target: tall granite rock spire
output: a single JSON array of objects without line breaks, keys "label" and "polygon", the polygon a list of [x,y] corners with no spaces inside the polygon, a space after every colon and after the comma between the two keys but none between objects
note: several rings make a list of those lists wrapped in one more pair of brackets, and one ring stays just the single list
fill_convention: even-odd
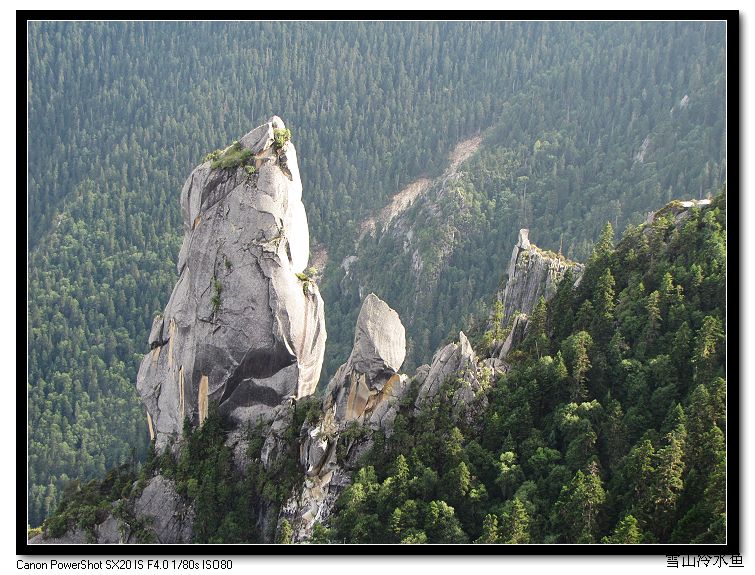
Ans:
[{"label": "tall granite rock spire", "polygon": [[281,119],[275,116],[243,137],[240,141],[194,169],[181,191],[184,237],[178,260],[179,279],[163,313],[155,318],[149,339],[151,349],[142,362],[137,377],[137,389],[146,408],[149,429],[159,450],[181,433],[185,417],[194,426],[202,423],[210,402],[217,402],[221,412],[239,423],[271,416],[272,410],[288,397],[299,398],[313,393],[319,379],[326,338],[323,302],[316,285],[303,274],[309,257],[309,234],[294,143],[275,141],[275,130],[286,129]]}]

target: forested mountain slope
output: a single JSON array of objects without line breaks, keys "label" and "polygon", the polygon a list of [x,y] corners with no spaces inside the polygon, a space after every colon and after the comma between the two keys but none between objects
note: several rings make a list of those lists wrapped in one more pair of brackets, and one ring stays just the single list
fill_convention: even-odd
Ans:
[{"label": "forested mountain slope", "polygon": [[448,177],[437,180],[405,213],[361,243],[337,275],[327,275],[323,290],[329,308],[331,325],[338,325],[326,359],[338,364],[348,344],[360,293],[381,293],[399,312],[407,324],[410,366],[429,361],[427,354],[488,306],[488,296],[498,287],[512,245],[520,228],[538,229],[538,245],[576,259],[587,258],[602,226],[609,220],[617,230],[643,221],[647,213],[657,209],[675,197],[705,198],[726,180],[724,103],[725,81],[722,46],[707,32],[704,46],[685,33],[663,35],[652,27],[624,27],[586,38],[556,64],[537,71],[517,93],[506,99],[502,112],[484,135],[479,151]]},{"label": "forested mountain slope", "polygon": [[343,285],[340,262],[352,253],[359,220],[379,210],[399,189],[421,177],[433,178],[445,171],[448,152],[460,141],[483,132],[482,150],[462,167],[458,184],[438,193],[452,210],[464,198],[457,216],[439,226],[419,199],[405,215],[425,262],[438,262],[418,285],[401,249],[391,249],[401,234],[390,232],[359,249],[361,286],[376,290],[403,316],[417,289],[423,293],[408,329],[410,361],[419,364],[441,339],[480,306],[500,281],[499,257],[505,259],[519,226],[543,227],[540,244],[556,251],[563,232],[565,253],[586,255],[606,218],[620,227],[675,196],[705,195],[725,180],[724,126],[724,26],[716,23],[114,23],[30,23],[28,36],[29,198],[29,523],[36,525],[53,509],[69,479],[101,476],[105,469],[128,459],[133,447],[139,460],[146,454],[147,437],[133,384],[153,315],[165,305],[175,280],[181,230],[178,194],[185,175],[208,151],[224,146],[273,113],[279,114],[296,135],[311,237],[330,254],[322,285],[330,337],[323,381],[347,358],[359,304],[357,283]]},{"label": "forested mountain slope", "polygon": [[[726,533],[725,500],[726,479],[726,346],[725,333],[726,201],[723,192],[708,207],[687,207],[673,202],[640,227],[631,227],[614,248],[612,230],[607,225],[575,290],[569,271],[550,303],[542,300],[531,313],[523,342],[506,354],[507,373],[491,379],[466,403],[473,416],[458,411],[458,394],[469,379],[466,371],[449,375],[435,400],[421,402],[425,382],[416,381],[394,422],[389,439],[378,438],[336,504],[330,524],[330,538],[340,542],[622,543],[685,542],[725,542]],[[491,353],[477,333],[479,357]]]},{"label": "forested mountain slope", "polygon": [[[418,369],[412,378],[398,372],[404,358],[404,329],[398,314],[372,293],[366,297],[359,315],[352,353],[331,381],[323,400],[312,395],[276,405],[272,419],[243,427],[212,405],[200,427],[187,418],[176,448],[152,454],[141,470],[129,463],[67,495],[34,542],[188,542],[233,543],[271,542],[406,543],[726,543],[726,197],[723,191],[711,202],[671,202],[638,227],[630,227],[616,246],[608,223],[584,268],[530,244],[524,229],[513,251],[504,305],[513,297],[527,314],[494,313],[487,332],[476,332],[436,351],[431,367]],[[554,290],[541,271],[553,270]]]}]

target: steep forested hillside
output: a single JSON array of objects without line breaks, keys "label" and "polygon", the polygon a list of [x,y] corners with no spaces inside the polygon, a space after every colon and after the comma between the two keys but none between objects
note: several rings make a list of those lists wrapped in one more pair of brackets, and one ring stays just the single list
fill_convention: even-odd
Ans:
[{"label": "steep forested hillside", "polygon": [[[228,441],[240,432],[213,407],[201,428],[192,429],[187,417],[178,458],[167,447],[161,456],[153,452],[137,474],[132,461],[111,471],[105,478],[70,490],[45,526],[44,537],[70,537],[74,530],[92,541],[118,541],[106,527],[115,518],[121,527],[121,542],[148,542],[177,536],[149,515],[135,515],[144,493],[156,483],[174,485],[169,500],[154,505],[150,512],[160,517],[162,506],[191,511],[170,519],[197,542],[222,543],[308,541],[312,543],[726,543],[726,197],[724,191],[708,206],[672,202],[640,227],[630,227],[615,247],[611,225],[607,223],[576,288],[568,270],[549,303],[542,298],[529,316],[522,341],[499,358],[447,373],[433,397],[418,371],[399,400],[392,422],[384,427],[354,420],[339,432],[332,428],[334,413],[313,396],[300,401],[268,430],[264,424],[242,430],[247,439],[242,459]],[[313,528],[305,538],[293,536],[291,507],[303,483],[318,484],[318,473],[304,475],[313,431],[334,435],[335,464],[326,475],[346,473],[323,523],[316,507],[305,507]],[[473,333],[478,358],[497,357],[501,337],[499,319],[491,323],[491,333]]]},{"label": "steep forested hillside", "polygon": [[[428,354],[486,307],[502,276],[519,228],[534,229],[540,246],[580,260],[588,256],[603,224],[609,220],[617,230],[642,222],[647,214],[674,198],[702,198],[718,189],[726,180],[724,51],[720,36],[700,27],[625,26],[587,29],[555,65],[537,68],[504,104],[500,115],[486,132],[480,150],[452,177],[440,180],[404,214],[392,221],[385,231],[362,241],[347,272],[327,277],[322,291],[329,306],[329,324],[338,326],[328,357],[328,373],[339,363],[349,345],[360,292],[377,292],[394,306],[407,324],[409,342],[408,367],[429,361]],[[549,40],[542,49],[550,51]]]},{"label": "steep forested hillside", "polygon": [[[209,151],[224,146],[275,112],[291,127],[298,146],[311,235],[330,254],[322,285],[330,340],[324,379],[347,357],[358,303],[353,285],[342,285],[341,260],[352,252],[359,219],[384,205],[390,196],[420,176],[433,177],[443,172],[448,151],[461,139],[485,131],[483,150],[463,167],[464,209],[455,225],[453,256],[439,265],[423,301],[439,300],[446,307],[419,306],[409,334],[415,349],[410,362],[427,361],[434,345],[495,290],[514,233],[522,222],[542,229],[543,245],[555,250],[563,233],[565,253],[586,255],[606,218],[620,227],[673,197],[705,195],[725,180],[724,129],[724,26],[716,23],[126,23],[34,23],[28,28],[29,209],[29,522],[36,526],[53,509],[69,479],[101,476],[105,469],[127,460],[133,447],[143,459],[148,445],[143,413],[138,406],[133,382],[154,313],[163,308],[176,279],[175,264],[180,244],[179,190],[191,168]],[[417,281],[382,239],[373,251],[363,246],[359,272],[402,314]],[[436,232],[433,220],[419,226],[424,241]],[[425,241],[429,262],[438,246]]]},{"label": "steep forested hillside", "polygon": [[153,314],[164,307],[176,278],[175,264],[180,244],[179,191],[191,168],[209,151],[224,146],[276,112],[293,128],[300,154],[312,238],[335,253],[345,237],[351,243],[357,216],[382,204],[385,197],[422,172],[438,169],[447,150],[460,138],[485,127],[503,103],[492,96],[504,90],[506,61],[497,58],[507,46],[524,48],[532,40],[528,31],[514,26],[458,24],[260,23],[30,23],[28,39],[29,145],[29,375],[30,523],[37,524],[53,507],[69,478],[94,476],[124,459],[133,445],[143,457],[148,437],[132,385]]},{"label": "steep forested hillside", "polygon": [[[709,208],[686,210],[673,203],[659,213],[651,224],[630,228],[614,249],[611,225],[607,225],[576,290],[567,276],[549,304],[542,302],[530,317],[530,329],[521,347],[509,353],[510,371],[489,384],[487,410],[471,419],[459,418],[451,398],[461,382],[451,377],[445,382],[439,398],[415,411],[413,398],[405,403],[388,440],[379,441],[336,504],[329,537],[338,542],[553,543],[725,542],[725,491],[726,384],[725,379],[725,195],[720,194]],[[478,337],[478,351],[485,357],[484,337]]]}]

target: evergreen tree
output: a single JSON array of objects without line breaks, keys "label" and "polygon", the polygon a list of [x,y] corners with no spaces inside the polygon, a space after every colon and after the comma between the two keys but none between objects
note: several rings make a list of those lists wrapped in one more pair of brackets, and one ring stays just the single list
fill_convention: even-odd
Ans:
[{"label": "evergreen tree", "polygon": [[503,542],[510,544],[529,543],[530,541],[529,529],[530,521],[529,515],[523,503],[519,499],[515,498],[511,502],[511,507],[506,517],[504,528],[504,533]]},{"label": "evergreen tree", "polygon": [[616,526],[611,537],[604,537],[602,540],[603,543],[626,544],[636,544],[642,542],[642,534],[637,521],[632,515],[626,515]]},{"label": "evergreen tree", "polygon": [[604,342],[609,341],[613,333],[614,310],[615,304],[614,299],[615,295],[614,291],[615,281],[611,273],[611,269],[607,267],[599,279],[597,284],[594,299],[593,297],[594,312],[591,331],[594,337],[599,341]]},{"label": "evergreen tree", "polygon": [[654,530],[660,541],[664,541],[669,534],[671,521],[676,511],[676,504],[683,487],[684,457],[684,449],[686,438],[686,431],[684,425],[680,424],[677,428],[667,434],[666,439],[666,445],[655,454],[655,467],[651,491],[651,495],[654,506]]},{"label": "evergreen tree", "polygon": [[571,381],[569,395],[570,401],[574,402],[578,402],[586,398],[587,394],[585,383],[587,379],[587,373],[591,366],[589,354],[593,341],[589,333],[581,331],[570,336],[562,343],[561,352],[568,367],[571,373]]},{"label": "evergreen tree", "polygon": [[498,520],[496,516],[492,514],[487,514],[484,519],[482,529],[482,535],[474,543],[499,543],[498,524]]},{"label": "evergreen tree", "polygon": [[605,500],[605,494],[598,470],[597,465],[593,463],[589,466],[586,473],[578,470],[568,485],[564,486],[554,508],[554,523],[559,526],[563,541],[575,543],[593,543],[596,534],[598,515]]},{"label": "evergreen tree", "polygon": [[550,333],[552,341],[559,342],[566,338],[571,332],[571,328],[574,316],[574,294],[573,287],[574,281],[572,269],[567,269],[561,281],[558,285],[557,291],[549,305],[549,317]]},{"label": "evergreen tree", "polygon": [[692,359],[692,363],[694,368],[694,377],[696,381],[703,383],[712,375],[713,367],[716,363],[721,352],[724,339],[724,334],[721,321],[716,316],[706,316],[703,320],[702,325],[695,339],[695,346]]},{"label": "evergreen tree", "polygon": [[287,519],[283,519],[279,527],[279,532],[276,543],[287,544],[292,543],[293,535],[293,531],[291,526]]}]

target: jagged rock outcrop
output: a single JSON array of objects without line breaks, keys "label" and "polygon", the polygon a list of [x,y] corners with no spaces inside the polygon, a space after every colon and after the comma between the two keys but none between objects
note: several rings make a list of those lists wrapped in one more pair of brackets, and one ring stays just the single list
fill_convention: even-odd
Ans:
[{"label": "jagged rock outcrop", "polygon": [[676,200],[672,201],[662,208],[654,212],[648,212],[645,222],[646,225],[643,231],[646,235],[651,233],[652,229],[651,225],[658,217],[666,215],[672,215],[677,226],[690,217],[692,208],[700,208],[711,205],[710,199],[694,199],[690,200]]},{"label": "jagged rock outcrop", "polygon": [[528,316],[522,313],[517,313],[514,317],[510,330],[506,338],[499,347],[494,348],[493,353],[499,360],[505,360],[509,352],[519,346],[525,339],[529,322]]},{"label": "jagged rock outcrop", "polygon": [[97,534],[97,542],[100,544],[119,544],[123,542],[122,527],[120,522],[110,514],[104,522],[97,526],[96,530]]},{"label": "jagged rock outcrop", "polygon": [[498,296],[503,305],[503,316],[502,325],[507,326],[512,317],[517,313],[530,314],[541,296],[548,300],[555,294],[557,287],[567,270],[571,269],[577,285],[584,270],[584,266],[551,252],[545,252],[529,241],[529,229],[521,229],[517,243],[513,249],[508,271],[508,277],[505,289]]},{"label": "jagged rock outcrop", "polygon": [[372,414],[376,406],[391,397],[397,397],[394,387],[403,388],[406,378],[401,378],[398,373],[406,354],[405,330],[397,313],[378,297],[370,293],[364,300],[357,321],[353,349],[346,363],[339,368],[329,384],[325,396],[324,411],[333,410],[335,422],[342,423],[352,421],[364,422],[366,417]]},{"label": "jagged rock outcrop", "polygon": [[526,336],[528,324],[528,318],[541,296],[548,300],[554,295],[567,270],[571,269],[578,284],[585,266],[552,253],[543,251],[529,241],[529,230],[522,229],[511,256],[506,287],[497,296],[503,307],[503,316],[499,328],[509,327],[506,339],[494,343],[491,356],[480,362],[463,332],[459,333],[459,342],[449,344],[437,351],[429,368],[423,366],[415,378],[421,384],[415,404],[416,410],[437,397],[444,383],[448,382],[455,388],[451,397],[453,416],[459,420],[465,420],[467,424],[474,425],[478,414],[482,413],[487,405],[485,390],[492,380],[509,370],[505,360],[509,352],[519,346]]},{"label": "jagged rock outcrop", "polygon": [[[301,489],[294,493],[281,510],[281,519],[286,518],[293,528],[293,541],[308,540],[315,523],[326,521],[338,495],[350,482],[349,473],[361,453],[370,448],[372,431],[381,429],[390,437],[400,401],[407,389],[407,376],[398,373],[406,354],[405,330],[397,313],[373,293],[364,299],[357,321],[353,349],[346,363],[340,367],[328,385],[323,402],[323,417],[317,422],[303,425],[300,436],[300,463],[305,473],[305,479]],[[357,440],[341,436],[350,426],[360,426],[365,434]],[[337,456],[339,441],[347,443],[341,446],[346,460],[339,463]]]},{"label": "jagged rock outcrop", "polygon": [[508,370],[508,366],[502,360],[497,357],[490,357],[492,358],[487,358],[482,361],[482,365],[490,371],[491,376],[495,378],[502,374],[506,373]]},{"label": "jagged rock outcrop", "polygon": [[500,363],[480,362],[466,335],[460,331],[458,343],[450,343],[435,353],[433,361],[428,370],[420,368],[415,378],[420,384],[418,395],[415,404],[415,410],[421,409],[423,405],[434,400],[440,393],[443,385],[449,383],[453,389],[453,393],[450,397],[454,419],[473,425],[478,415],[484,411],[487,406],[487,398],[483,391],[490,385],[492,377],[503,370]]},{"label": "jagged rock outcrop", "polygon": [[[572,270],[575,286],[579,284],[584,270],[584,265],[567,259],[555,253],[543,251],[529,241],[529,229],[521,229],[510,260],[507,282],[503,290],[498,292],[496,297],[503,310],[502,317],[490,320],[489,327],[497,330],[506,329],[505,337],[493,342],[491,357],[501,361],[497,369],[504,371],[508,369],[504,361],[511,350],[519,346],[526,336],[529,323],[529,316],[542,296],[547,301],[554,296],[559,284],[568,270]],[[499,325],[493,325],[497,320]]]},{"label": "jagged rock outcrop", "polygon": [[418,409],[422,404],[435,398],[440,390],[441,386],[450,375],[463,375],[463,371],[476,371],[477,358],[471,345],[464,333],[459,332],[459,343],[451,343],[436,352],[427,374],[421,384],[415,405]]},{"label": "jagged rock outcrop", "polygon": [[275,417],[274,409],[287,397],[299,398],[313,393],[319,379],[326,337],[323,303],[316,285],[300,273],[306,268],[309,252],[309,237],[295,148],[289,140],[279,150],[274,143],[274,130],[285,126],[278,116],[242,137],[235,152],[254,155],[246,166],[213,169],[211,160],[199,165],[187,180],[180,195],[185,234],[178,261],[179,278],[163,314],[155,318],[148,341],[152,349],[141,362],[136,385],[147,412],[148,422],[158,450],[180,434],[185,416],[196,426],[206,417],[209,401],[217,401],[221,413],[240,423]]},{"label": "jagged rock outcrop", "polygon": [[413,378],[416,381],[421,385],[426,379],[429,373],[430,369],[430,364],[422,364],[415,370],[415,374]]},{"label": "jagged rock outcrop", "polygon": [[266,434],[260,457],[263,464],[267,469],[287,448],[286,440],[284,436],[287,429],[293,422],[294,412],[294,405],[289,401],[285,402],[275,409],[272,423]]},{"label": "jagged rock outcrop", "polygon": [[[152,478],[134,503],[134,515],[139,518],[148,518],[148,527],[155,535],[158,543],[192,543],[194,516],[194,508],[181,498],[177,492],[173,481],[161,475],[157,475]],[[126,542],[133,542],[133,535]]]},{"label": "jagged rock outcrop", "polygon": [[320,422],[312,426],[304,425],[302,441],[300,445],[300,463],[307,477],[323,476],[334,469],[335,461],[335,448],[339,430],[333,418],[333,410],[327,412]]},{"label": "jagged rock outcrop", "polygon": [[[69,544],[86,543],[107,544],[136,543],[147,542],[146,534],[150,535],[149,540],[158,543],[191,543],[193,535],[194,510],[193,505],[179,496],[172,480],[160,475],[153,476],[139,494],[113,504],[113,510],[89,533],[77,527],[58,538],[49,538],[39,535],[29,540],[29,544]],[[133,519],[126,520],[114,511],[118,504],[123,505]],[[144,533],[137,532],[137,521]]]}]

